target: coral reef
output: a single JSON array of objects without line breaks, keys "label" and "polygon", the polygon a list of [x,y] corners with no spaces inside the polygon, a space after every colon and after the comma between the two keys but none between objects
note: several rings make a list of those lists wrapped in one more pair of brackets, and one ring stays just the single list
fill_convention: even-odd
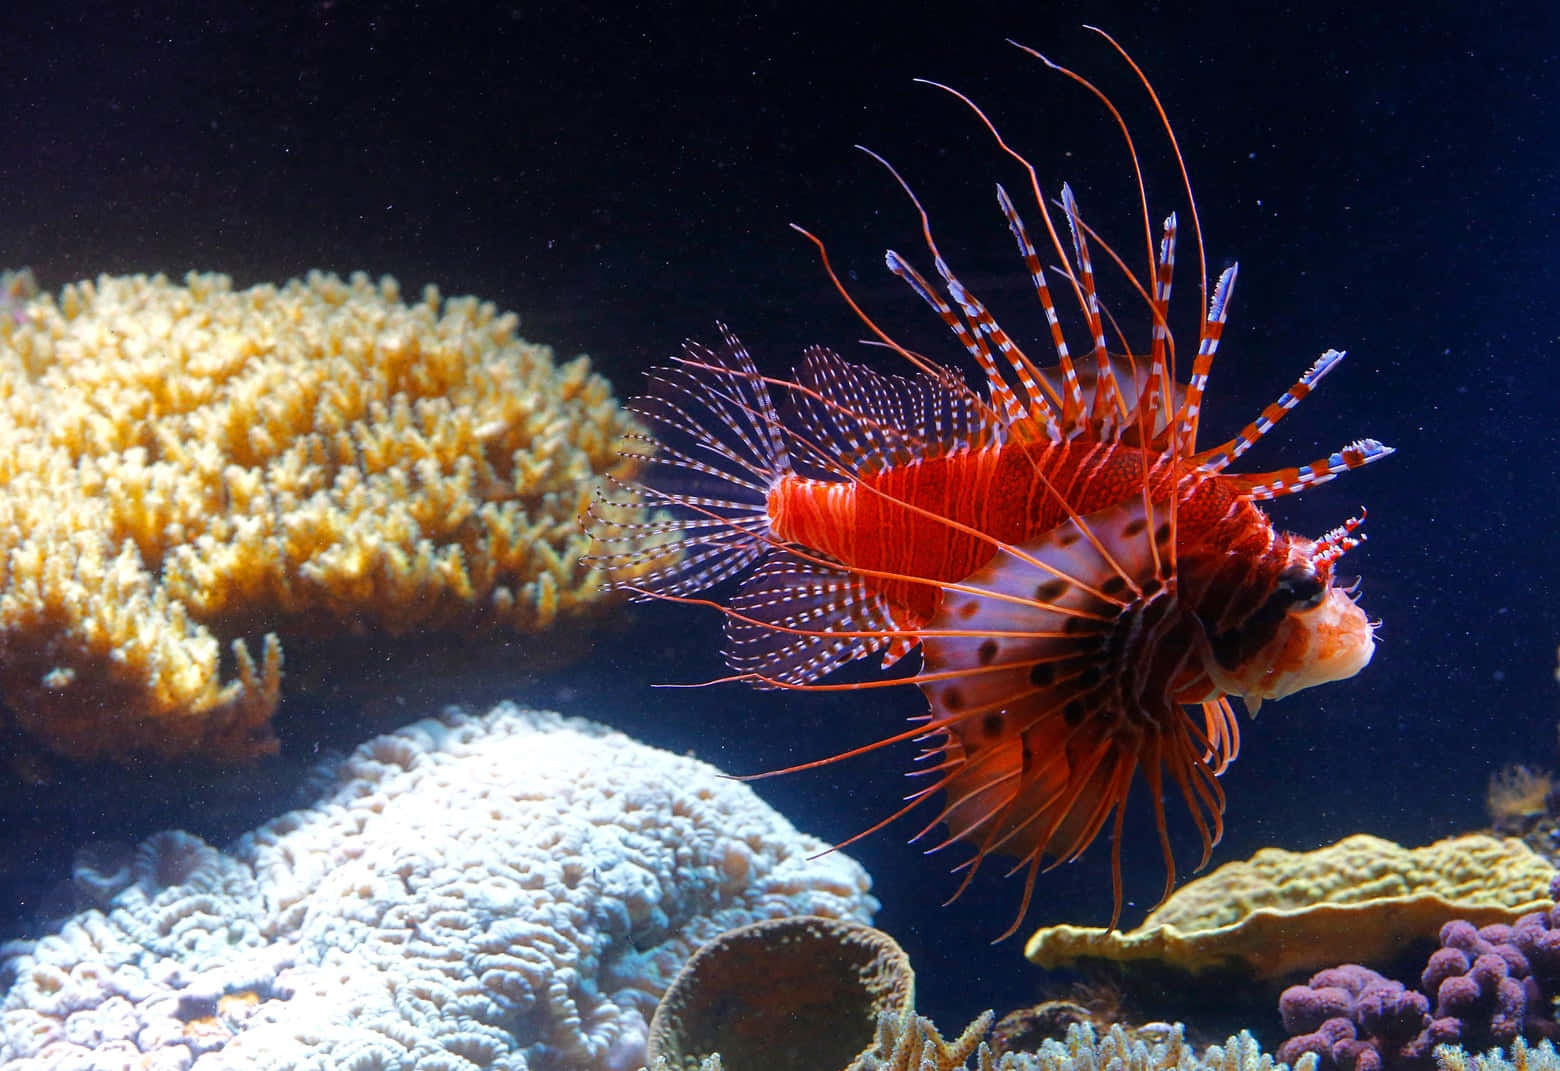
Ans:
[{"label": "coral reef", "polygon": [[1280,1012],[1285,1028],[1293,1034],[1277,1051],[1278,1060],[1293,1064],[1306,1054],[1314,1054],[1322,1071],[1381,1071],[1386,1067],[1399,1069],[1428,1068],[1437,1044],[1456,1042],[1433,1026],[1425,996],[1360,965],[1349,964],[1316,973],[1306,985],[1287,988],[1280,999]]},{"label": "coral reef", "polygon": [[802,913],[868,921],[876,907],[861,866],[793,828],[747,787],[694,760],[658,751],[591,723],[502,706],[481,718],[450,712],[367,742],[337,768],[320,804],[279,817],[223,853],[184,833],[161,834],[129,856],[97,851],[78,860],[76,888],[98,907],[82,911],[53,934],[14,949],[3,970],[11,984],[0,1007],[0,1061],[14,1071],[73,1066],[438,1069],[544,1067],[557,1071],[638,1067],[654,1002],[696,946],[719,933],[761,919]]},{"label": "coral reef", "polygon": [[1306,985],[1289,987],[1281,997],[1280,1010],[1285,1026],[1293,1035],[1279,1050],[1280,1059],[1291,1059],[1303,1052],[1317,1053],[1325,1071],[1427,1071],[1438,1045],[1457,1045],[1468,1051],[1510,1046],[1518,1040],[1537,1041],[1560,1037],[1553,1004],[1560,993],[1560,908],[1525,915],[1511,925],[1495,924],[1477,928],[1465,920],[1454,920],[1441,927],[1440,946],[1429,958],[1417,992],[1354,963],[1317,973]]},{"label": "coral reef", "polygon": [[6,320],[16,324],[28,319],[27,306],[39,293],[35,277],[29,268],[0,271],[0,320]]},{"label": "coral reef", "polygon": [[[872,1053],[860,1066],[861,1071],[963,1071],[973,1055],[977,1071],[1278,1071],[1279,1064],[1246,1032],[1228,1038],[1222,1045],[1210,1045],[1200,1053],[1186,1043],[1181,1026],[1164,1024],[1154,1037],[1142,1030],[1129,1032],[1118,1025],[1098,1031],[1085,1022],[1071,1026],[1062,1040],[1046,1040],[1033,1052],[998,1053],[980,1040],[990,1023],[990,1013],[977,1019],[954,1042],[947,1042],[926,1019],[918,1017],[897,1021],[886,1015],[880,1020],[879,1039]],[[1294,1071],[1316,1071],[1315,1057],[1303,1057]]]},{"label": "coral reef", "polygon": [[1134,930],[1125,933],[1068,925],[1045,927],[1032,936],[1025,950],[1029,959],[1044,967],[1065,966],[1087,957],[1116,961],[1156,961],[1190,973],[1232,968],[1268,980],[1349,960],[1372,962],[1395,951],[1411,938],[1433,939],[1445,919],[1462,916],[1480,924],[1513,921],[1525,913],[1550,906],[1548,887],[1554,869],[1520,841],[1472,833],[1413,849],[1361,833],[1307,854],[1264,848],[1248,861],[1230,863],[1181,887]]},{"label": "coral reef", "polygon": [[957,1071],[966,1067],[971,1056],[978,1053],[983,1060],[989,1058],[990,1051],[983,1041],[992,1023],[992,1013],[988,1011],[970,1023],[963,1032],[951,1039],[945,1039],[928,1018],[914,1014],[900,1015],[880,1014],[873,1046],[851,1065],[850,1071]]},{"label": "coral reef", "polygon": [[1560,1071],[1560,1058],[1550,1042],[1545,1041],[1536,1046],[1528,1046],[1520,1037],[1507,1051],[1493,1050],[1483,1054],[1471,1053],[1459,1048],[1441,1048],[1435,1054],[1437,1068],[1441,1071]]},{"label": "coral reef", "polygon": [[[394,281],[317,274],[282,285],[235,290],[226,276],[190,274],[181,286],[161,277],[101,277],[31,301],[0,325],[0,694],[12,726],[51,751],[80,759],[200,754],[223,760],[244,759],[274,746],[267,724],[278,698],[282,636],[329,636],[508,627],[533,631],[582,608],[604,591],[599,574],[578,567],[586,543],[576,521],[597,475],[617,469],[620,441],[635,426],[583,358],[555,366],[550,349],[518,340],[515,317],[471,298],[443,299],[432,286],[409,305]],[[258,658],[244,643],[265,636]]]},{"label": "coral reef", "polygon": [[1550,928],[1550,912],[1526,915],[1513,926],[1494,925],[1477,928],[1463,919],[1450,922],[1441,931],[1441,948],[1432,954],[1420,979],[1422,991],[1435,999],[1434,1015],[1442,1033],[1471,1050],[1508,1045],[1520,1035],[1535,1040],[1557,1036],[1551,1005],[1560,985],[1555,959],[1555,939],[1560,936]]},{"label": "coral reef", "polygon": [[[1157,1039],[1133,1036],[1119,1026],[1097,1032],[1087,1023],[1072,1026],[1063,1041],[1046,1040],[1033,1054],[1010,1053],[997,1059],[983,1046],[977,1062],[979,1071],[1278,1071],[1278,1064],[1247,1032],[1229,1037],[1222,1045],[1210,1045],[1200,1053],[1186,1043],[1181,1026],[1166,1025]],[[1306,1059],[1295,1065],[1294,1071],[1315,1071],[1314,1061]]]},{"label": "coral reef", "polygon": [[[932,1022],[914,1011],[912,975],[903,953],[889,937],[863,926],[805,918],[752,925],[716,939],[691,958],[655,1013],[647,1052],[649,1071],[726,1071],[843,1068],[847,1071],[967,1071],[973,1059],[977,1071],[1280,1071],[1277,1062],[1245,1031],[1199,1053],[1188,1044],[1181,1024],[1155,1023],[1133,1028],[1073,1021],[1060,1038],[1026,1038],[994,1029],[992,1012],[983,1013],[954,1038],[945,1038]],[[1302,1051],[1294,1064],[1296,1071],[1317,1071],[1318,1057]],[[861,1013],[876,1005],[876,1030]]]}]

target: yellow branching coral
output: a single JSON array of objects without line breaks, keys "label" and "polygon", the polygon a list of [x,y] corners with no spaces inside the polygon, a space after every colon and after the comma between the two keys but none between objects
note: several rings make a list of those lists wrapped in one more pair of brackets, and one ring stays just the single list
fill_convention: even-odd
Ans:
[{"label": "yellow branching coral", "polygon": [[[587,543],[576,522],[599,474],[616,471],[621,440],[633,425],[584,358],[555,366],[550,349],[519,340],[516,319],[472,298],[444,299],[430,286],[417,303],[404,304],[395,281],[316,274],[300,281],[236,291],[226,276],[190,274],[181,286],[162,277],[103,277],[33,301],[0,328],[0,703],[16,725],[55,752],[82,758],[193,754],[239,759],[274,747],[267,725],[280,693],[281,635],[384,634],[506,626],[538,630],[603,594],[602,577],[578,564]],[[235,670],[223,680],[220,637],[231,640]],[[265,635],[258,659],[242,639]]]}]

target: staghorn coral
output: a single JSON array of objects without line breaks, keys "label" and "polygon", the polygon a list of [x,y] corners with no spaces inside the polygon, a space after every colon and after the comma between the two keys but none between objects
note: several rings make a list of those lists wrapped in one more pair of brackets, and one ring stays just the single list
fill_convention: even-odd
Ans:
[{"label": "staghorn coral", "polygon": [[1438,1048],[1434,1054],[1437,1068],[1441,1071],[1560,1071],[1560,1058],[1548,1040],[1532,1047],[1519,1038],[1513,1044],[1508,1051],[1492,1050],[1484,1054],[1470,1053],[1461,1048],[1451,1047]]},{"label": "staghorn coral", "polygon": [[[1130,1033],[1118,1025],[1097,1031],[1087,1023],[1071,1025],[1062,1041],[1046,1039],[1035,1052],[998,1052],[980,1040],[992,1023],[989,1012],[975,1020],[955,1041],[947,1042],[925,1018],[914,1016],[901,1020],[886,1014],[880,1017],[878,1040],[871,1054],[860,1064],[861,1071],[965,1071],[973,1054],[976,1071],[1278,1071],[1282,1066],[1246,1032],[1228,1038],[1223,1045],[1210,1045],[1200,1053],[1186,1043],[1181,1025],[1166,1025],[1151,1037],[1145,1028]],[[1295,1071],[1316,1071],[1316,1057],[1306,1055],[1295,1066]]]},{"label": "staghorn coral", "polygon": [[437,1071],[633,1068],[643,1063],[646,1023],[660,994],[694,948],[714,935],[755,920],[802,914],[868,921],[876,907],[860,865],[796,830],[745,786],[696,761],[655,750],[589,722],[502,706],[481,718],[450,712],[367,742],[339,766],[321,803],[277,818],[223,853],[184,833],[161,834],[127,858],[101,852],[80,861],[77,886],[95,905],[11,956],[4,973],[14,980],[0,1005],[0,1062],[13,1071],[69,1066]]},{"label": "staghorn coral", "polygon": [[[1035,1053],[1008,1053],[998,1058],[983,1045],[977,1061],[978,1071],[1277,1071],[1284,1066],[1263,1050],[1252,1035],[1246,1031],[1230,1037],[1221,1045],[1210,1045],[1200,1053],[1186,1043],[1181,1025],[1166,1026],[1157,1038],[1135,1036],[1118,1025],[1098,1032],[1086,1022],[1072,1026],[1063,1041],[1046,1040]],[[1316,1071],[1315,1056],[1303,1057],[1294,1065],[1295,1071]]]},{"label": "staghorn coral", "polygon": [[1391,955],[1414,937],[1433,938],[1447,917],[1465,917],[1482,924],[1511,921],[1539,907],[1548,908],[1552,867],[1518,840],[1471,833],[1412,850],[1370,835],[1358,834],[1307,854],[1264,848],[1248,861],[1232,862],[1179,888],[1135,930],[1124,933],[1065,924],[1037,930],[1026,947],[1027,958],[1044,967],[1057,967],[1089,957],[1117,961],[1151,960],[1191,973],[1229,968],[1269,980],[1350,960],[1369,963]]},{"label": "staghorn coral", "polygon": [[[539,629],[581,609],[604,591],[599,574],[578,567],[585,542],[576,521],[597,475],[617,469],[620,440],[634,426],[583,357],[557,367],[549,349],[516,338],[516,319],[472,298],[443,299],[433,286],[407,305],[395,281],[317,274],[282,285],[235,290],[226,276],[190,274],[181,286],[160,276],[102,277],[29,302],[19,317],[0,317],[0,701],[15,726],[51,751],[81,759],[197,754],[239,760],[274,747],[267,722],[279,698],[281,636],[400,635],[412,630]],[[234,657],[225,679],[220,650],[229,642]],[[258,659],[243,641],[265,635]]]}]

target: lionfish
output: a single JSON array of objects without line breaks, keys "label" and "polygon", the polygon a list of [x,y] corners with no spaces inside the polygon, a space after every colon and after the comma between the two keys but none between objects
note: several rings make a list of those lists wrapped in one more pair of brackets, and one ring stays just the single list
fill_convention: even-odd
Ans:
[{"label": "lionfish", "polygon": [[[788,380],[762,376],[742,343],[722,324],[714,347],[690,341],[671,365],[655,369],[633,408],[654,431],[632,448],[643,475],[598,499],[591,512],[597,564],[635,597],[714,605],[725,615],[725,659],[735,678],[765,687],[823,690],[918,684],[931,708],[908,730],[781,773],[816,767],[901,741],[922,741],[927,783],[870,833],[942,792],[944,802],[916,838],[946,824],[946,840],[973,846],[956,898],[991,853],[1016,857],[1025,887],[1009,935],[1025,916],[1040,871],[1075,859],[1110,825],[1114,928],[1123,907],[1121,836],[1130,788],[1140,775],[1147,789],[1170,893],[1176,873],[1164,797],[1179,794],[1201,838],[1203,866],[1222,833],[1225,798],[1217,779],[1238,753],[1240,732],[1229,697],[1241,696],[1247,707],[1358,673],[1373,656],[1375,630],[1334,568],[1359,539],[1363,512],[1316,539],[1278,531],[1258,503],[1301,491],[1388,455],[1391,449],[1366,438],[1302,466],[1244,475],[1229,469],[1344,358],[1332,348],[1231,440],[1199,449],[1199,417],[1238,271],[1232,264],[1209,289],[1201,232],[1185,164],[1160,99],[1141,69],[1111,37],[1099,30],[1144,87],[1178,164],[1198,250],[1203,316],[1189,377],[1182,383],[1168,317],[1179,220],[1166,217],[1156,243],[1133,135],[1113,102],[1087,79],[1017,45],[1102,101],[1124,136],[1137,179],[1148,264],[1141,278],[1085,223],[1069,185],[1053,203],[1042,192],[1036,169],[964,93],[929,81],[966,104],[1003,152],[1021,166],[1055,266],[1047,269],[1013,198],[999,184],[996,197],[1046,319],[1055,363],[1042,369],[1003,328],[940,256],[928,216],[908,184],[875,153],[913,205],[940,287],[892,250],[885,265],[937,314],[983,375],[981,385],[895,342],[849,295],[820,240],[807,231],[834,286],[874,337],[910,364],[909,375],[885,375],[813,345]],[[1147,352],[1131,349],[1096,290],[1094,247],[1113,260],[1150,315]],[[886,669],[919,648],[920,668],[910,676],[820,684],[842,664],[876,654]],[[1089,357],[1072,356],[1052,285],[1078,305]],[[696,596],[746,574],[727,603]],[[654,511],[639,521],[619,507]]]}]

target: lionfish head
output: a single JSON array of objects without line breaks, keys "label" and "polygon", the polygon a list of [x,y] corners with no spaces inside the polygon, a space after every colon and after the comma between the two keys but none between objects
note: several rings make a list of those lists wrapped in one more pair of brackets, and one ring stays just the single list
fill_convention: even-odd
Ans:
[{"label": "lionfish head", "polygon": [[1280,699],[1303,689],[1352,677],[1363,669],[1373,657],[1375,625],[1356,602],[1357,582],[1340,584],[1333,574],[1336,561],[1363,538],[1352,534],[1364,520],[1362,514],[1316,540],[1290,535],[1288,562],[1279,574],[1269,604],[1284,607],[1272,637],[1232,667],[1221,667],[1215,674],[1216,682],[1226,692],[1242,695],[1253,715],[1265,699]]}]

